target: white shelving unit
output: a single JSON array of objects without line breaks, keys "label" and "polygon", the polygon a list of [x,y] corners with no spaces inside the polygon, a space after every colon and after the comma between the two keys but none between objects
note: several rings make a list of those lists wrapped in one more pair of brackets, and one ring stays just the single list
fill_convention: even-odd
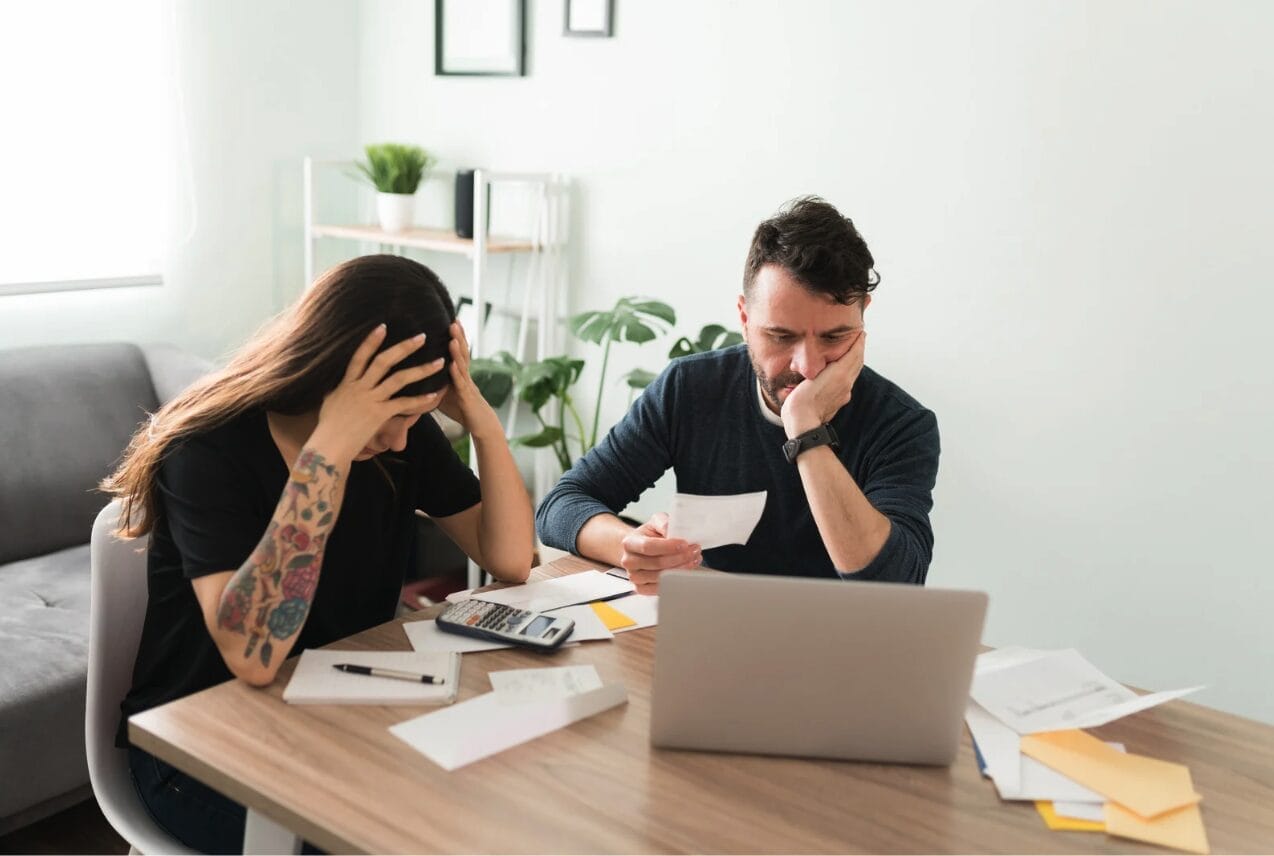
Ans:
[{"label": "white shelving unit", "polygon": [[[519,320],[516,354],[525,354],[530,323],[536,321],[535,360],[554,353],[557,347],[557,319],[559,297],[566,289],[566,268],[563,257],[569,219],[569,180],[560,174],[530,173],[510,173],[476,170],[474,178],[474,213],[475,233],[472,239],[461,238],[448,228],[415,228],[401,232],[387,232],[375,225],[316,223],[314,175],[316,168],[353,166],[351,161],[319,160],[307,157],[304,162],[305,277],[307,285],[313,281],[315,251],[319,239],[343,239],[387,248],[400,254],[405,248],[467,256],[472,262],[471,295],[475,308],[492,302],[489,279],[489,256],[526,253],[530,259],[520,307],[502,306],[503,310],[515,312]],[[523,235],[499,237],[486,234],[488,188],[505,188],[519,185],[535,200]],[[474,356],[489,356],[494,350],[483,340],[486,324],[485,312],[477,312],[477,322],[467,331]]]},{"label": "white shelving unit", "polygon": [[[474,238],[466,239],[445,228],[415,228],[401,232],[386,232],[376,225],[320,223],[315,220],[315,169],[352,167],[353,161],[322,160],[306,157],[303,168],[304,207],[305,277],[307,286],[314,281],[316,245],[322,239],[357,241],[361,246],[375,245],[397,254],[408,248],[469,257],[472,267],[470,295],[475,308],[475,320],[466,330],[474,356],[490,356],[500,348],[486,337],[489,320],[481,307],[491,304],[493,310],[517,317],[516,345],[510,350],[521,358],[537,360],[559,352],[559,302],[567,287],[564,253],[568,236],[570,181],[561,174],[495,172],[476,169],[474,177]],[[530,200],[521,234],[510,236],[488,235],[488,188],[520,190],[524,201]],[[528,262],[519,305],[511,306],[493,299],[489,262],[492,255],[526,254]],[[554,461],[548,449],[535,450],[533,496],[537,502],[552,486]],[[504,421],[509,436],[516,434],[517,402],[511,401]],[[477,568],[470,562],[469,585],[480,585]],[[527,351],[532,322],[536,332],[533,351]],[[499,197],[493,193],[492,205],[499,203]]]}]

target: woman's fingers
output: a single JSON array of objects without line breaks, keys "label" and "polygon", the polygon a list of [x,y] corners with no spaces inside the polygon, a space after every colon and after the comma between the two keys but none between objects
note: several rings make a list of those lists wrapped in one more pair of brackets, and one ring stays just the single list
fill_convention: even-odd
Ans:
[{"label": "woman's fingers", "polygon": [[453,361],[460,363],[463,369],[467,374],[471,356],[470,348],[462,325],[457,321],[450,325],[451,340],[450,345]]},{"label": "woman's fingers", "polygon": [[425,333],[421,333],[397,343],[383,351],[374,358],[361,378],[373,387],[377,386],[389,373],[392,368],[412,353],[424,345],[426,338]]},{"label": "woman's fingers", "polygon": [[418,396],[405,396],[391,401],[395,406],[395,415],[411,416],[426,413],[436,408],[446,395],[448,388]]},{"label": "woman's fingers", "polygon": [[376,388],[377,392],[384,395],[386,399],[391,398],[397,392],[410,384],[418,382],[436,374],[444,368],[445,359],[441,357],[428,363],[396,371],[383,380]]},{"label": "woman's fingers", "polygon": [[386,335],[387,326],[383,323],[373,329],[358,347],[351,358],[345,374],[345,381],[352,381],[362,377],[366,370],[368,364]]}]

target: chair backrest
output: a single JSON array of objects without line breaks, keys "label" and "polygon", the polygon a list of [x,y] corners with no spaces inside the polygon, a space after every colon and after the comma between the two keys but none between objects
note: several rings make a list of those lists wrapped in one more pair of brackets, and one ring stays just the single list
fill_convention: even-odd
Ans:
[{"label": "chair backrest", "polygon": [[142,853],[193,853],[154,824],[138,796],[130,776],[127,750],[113,745],[120,716],[120,704],[130,687],[148,599],[145,543],[140,540],[121,540],[115,536],[121,505],[116,499],[98,514],[91,534],[91,565],[89,655],[85,728],[87,760],[93,792],[104,815],[120,835]]}]

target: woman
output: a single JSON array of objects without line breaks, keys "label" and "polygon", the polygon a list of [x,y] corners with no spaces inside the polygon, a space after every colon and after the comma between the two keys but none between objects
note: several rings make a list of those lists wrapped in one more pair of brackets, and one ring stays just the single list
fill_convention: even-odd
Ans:
[{"label": "woman", "polygon": [[[356,258],[323,275],[303,298],[244,347],[225,368],[203,379],[164,407],[134,436],[119,468],[102,487],[122,500],[121,534],[150,536],[148,560],[149,599],[132,688],[124,700],[118,743],[126,747],[126,717],[236,676],[255,686],[269,686],[287,656],[348,636],[392,618],[414,550],[414,511],[421,508],[477,563],[502,581],[522,582],[529,575],[534,533],[530,502],[496,416],[469,376],[469,349],[447,291],[430,269],[402,257],[381,255]],[[213,853],[241,850],[244,808],[134,747],[129,763],[141,798],[158,822],[190,846]],[[455,454],[429,412],[437,408],[469,430],[482,474],[481,484]]]}]

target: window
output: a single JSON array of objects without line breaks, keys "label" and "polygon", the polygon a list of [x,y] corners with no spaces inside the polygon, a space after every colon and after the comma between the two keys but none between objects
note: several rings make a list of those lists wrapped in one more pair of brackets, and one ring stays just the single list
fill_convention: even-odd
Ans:
[{"label": "window", "polygon": [[0,110],[4,127],[0,134],[0,293],[159,283],[170,167],[166,105],[171,93],[165,34],[171,30],[171,11],[158,0],[107,2],[88,0],[44,0],[0,5]]}]

